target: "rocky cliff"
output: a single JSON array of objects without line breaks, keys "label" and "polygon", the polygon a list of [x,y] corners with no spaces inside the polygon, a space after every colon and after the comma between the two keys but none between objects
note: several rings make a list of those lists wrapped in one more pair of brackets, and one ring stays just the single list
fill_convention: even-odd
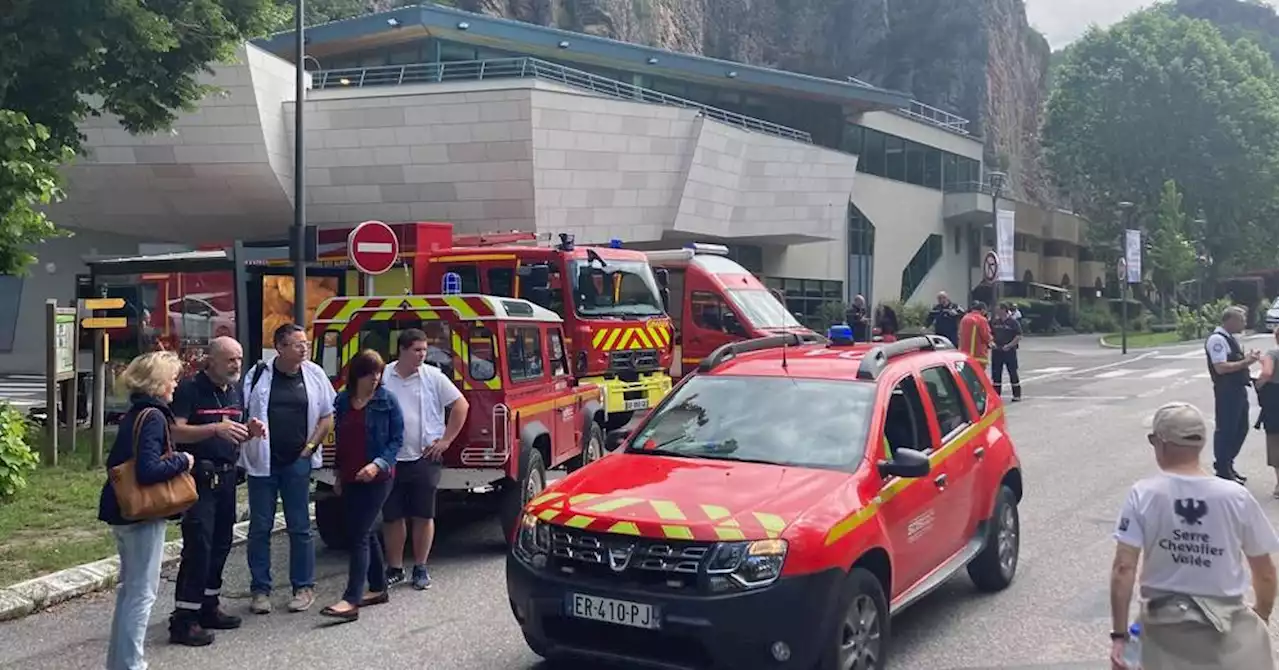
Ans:
[{"label": "rocky cliff", "polygon": [[910,93],[921,101],[971,119],[971,130],[985,138],[988,163],[1007,169],[1017,196],[1042,203],[1052,198],[1037,141],[1050,51],[1043,37],[1028,26],[1023,0],[452,0],[458,8],[684,52],[842,79],[849,76]]}]

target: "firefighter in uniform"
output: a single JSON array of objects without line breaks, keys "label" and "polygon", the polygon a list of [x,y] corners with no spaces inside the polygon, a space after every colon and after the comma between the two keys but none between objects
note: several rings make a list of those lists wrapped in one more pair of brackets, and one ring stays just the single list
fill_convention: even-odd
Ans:
[{"label": "firefighter in uniform", "polygon": [[1006,303],[997,307],[996,318],[991,321],[991,326],[994,344],[991,355],[991,378],[998,394],[1003,395],[1003,371],[1008,371],[1012,389],[1012,402],[1019,402],[1022,397],[1018,369],[1018,348],[1022,335],[1021,325],[1012,312],[1012,305]]},{"label": "firefighter in uniform", "polygon": [[220,337],[210,343],[205,369],[180,383],[170,406],[175,418],[173,435],[181,450],[191,453],[196,458],[192,473],[197,485],[198,501],[182,515],[181,527],[183,546],[180,566],[176,581],[175,608],[169,620],[170,642],[189,646],[204,646],[213,642],[212,630],[234,629],[241,625],[240,617],[226,614],[220,607],[219,597],[224,566],[231,548],[236,512],[237,463],[241,443],[250,437],[263,434],[261,422],[243,423],[244,408],[238,382],[244,357],[240,345],[232,338]]},{"label": "firefighter in uniform", "polygon": [[975,301],[970,307],[969,312],[962,317],[959,324],[959,347],[962,351],[978,361],[983,369],[987,367],[992,346],[992,331],[986,315],[986,305],[980,301]]},{"label": "firefighter in uniform", "polygon": [[1261,359],[1258,351],[1245,353],[1234,335],[1244,331],[1247,319],[1244,309],[1232,306],[1223,311],[1221,325],[1206,338],[1205,350],[1215,398],[1214,463],[1215,473],[1221,478],[1244,483],[1246,479],[1234,470],[1234,459],[1239,453],[1248,433],[1250,404],[1247,390],[1251,383],[1249,367]]}]

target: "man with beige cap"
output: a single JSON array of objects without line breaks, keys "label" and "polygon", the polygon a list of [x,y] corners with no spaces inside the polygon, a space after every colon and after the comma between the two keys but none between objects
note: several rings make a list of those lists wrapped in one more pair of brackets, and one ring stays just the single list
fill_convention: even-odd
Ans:
[{"label": "man with beige cap", "polygon": [[[1121,658],[1128,638],[1130,605],[1140,562],[1140,578],[1142,663],[1145,670],[1276,669],[1276,658],[1266,625],[1276,601],[1277,571],[1274,554],[1280,551],[1280,541],[1258,502],[1244,486],[1211,475],[1201,467],[1201,455],[1209,433],[1204,417],[1195,406],[1170,402],[1155,412],[1149,437],[1161,473],[1138,482],[1131,488],[1118,519],[1114,536],[1118,543],[1111,573],[1112,669],[1127,669]],[[1251,608],[1244,602],[1250,574],[1256,602]]]}]

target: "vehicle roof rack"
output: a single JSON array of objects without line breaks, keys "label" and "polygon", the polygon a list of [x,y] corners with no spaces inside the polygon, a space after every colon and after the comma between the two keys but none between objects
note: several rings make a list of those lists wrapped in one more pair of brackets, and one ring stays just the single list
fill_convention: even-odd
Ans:
[{"label": "vehicle roof rack", "polygon": [[739,355],[752,352],[785,347],[794,347],[806,344],[821,343],[826,343],[827,339],[815,333],[787,333],[725,344],[719,347],[700,362],[698,368],[699,372],[710,372],[720,365]]},{"label": "vehicle roof rack", "polygon": [[908,337],[895,342],[876,346],[866,353],[861,360],[857,374],[857,378],[861,380],[875,380],[892,359],[911,353],[949,349],[954,349],[950,341],[940,335],[922,334],[916,336]]}]

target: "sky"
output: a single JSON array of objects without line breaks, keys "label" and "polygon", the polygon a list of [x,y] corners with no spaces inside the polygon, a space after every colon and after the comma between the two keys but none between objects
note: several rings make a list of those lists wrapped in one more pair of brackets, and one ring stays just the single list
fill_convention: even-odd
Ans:
[{"label": "sky", "polygon": [[[1153,4],[1153,0],[1025,0],[1028,17],[1031,25],[1045,34],[1052,48],[1056,50],[1066,45],[1084,33],[1092,23],[1105,27],[1122,19],[1131,12]],[[1267,0],[1275,6],[1280,0]]]}]

